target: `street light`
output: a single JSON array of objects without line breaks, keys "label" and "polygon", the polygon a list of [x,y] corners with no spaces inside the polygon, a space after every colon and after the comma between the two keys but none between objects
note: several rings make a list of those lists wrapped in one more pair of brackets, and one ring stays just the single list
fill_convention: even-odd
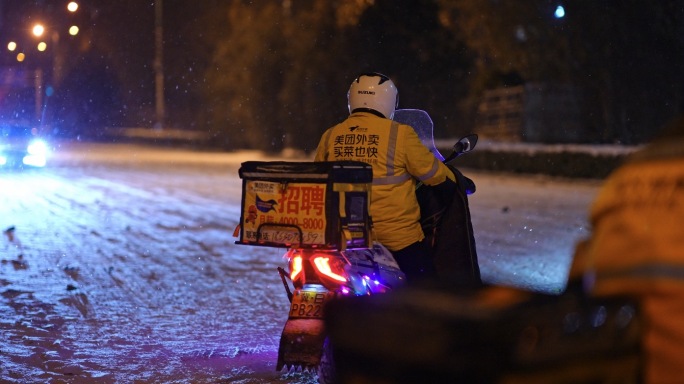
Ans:
[{"label": "street light", "polygon": [[[42,103],[44,95],[51,96],[52,85],[57,86],[61,82],[63,74],[63,65],[68,54],[60,41],[68,32],[68,36],[74,37],[82,33],[78,25],[79,15],[82,11],[77,1],[65,1],[62,6],[66,5],[66,12],[63,7],[60,15],[52,15],[46,19],[29,18],[31,24],[25,25],[23,29],[24,33],[20,38],[6,41],[7,55],[14,55],[15,65],[22,67],[15,72],[22,75],[27,71],[33,71],[35,75],[26,78],[34,78],[36,109],[36,117],[39,121],[44,114]],[[0,0],[0,8],[2,8],[3,1]],[[0,75],[4,74],[0,70]],[[25,87],[27,85],[17,85]]]},{"label": "street light", "polygon": [[44,26],[41,24],[35,24],[32,30],[33,35],[37,37],[41,37],[44,34],[45,30]]},{"label": "street light", "polygon": [[566,14],[565,9],[562,5],[558,5],[555,10],[554,13],[554,17],[558,19],[564,18]]},{"label": "street light", "polygon": [[165,123],[164,119],[165,115],[164,86],[163,63],[163,5],[162,0],[154,0],[155,14],[155,30],[154,34],[155,38],[155,55],[153,64],[155,76],[155,113],[156,117],[155,128],[159,129],[163,129]]},{"label": "street light", "polygon": [[[37,122],[41,120],[41,115],[44,87],[44,75],[42,65],[38,64],[34,70],[35,108],[35,114]],[[47,30],[44,25],[40,23],[33,24],[31,31],[33,36],[39,39],[35,49],[40,52],[44,52],[48,49],[48,45],[44,39],[47,32],[52,33],[52,41],[54,44],[50,46],[51,55],[54,54],[54,48],[56,44],[56,40],[57,36],[56,32]],[[22,62],[26,59],[24,53],[19,53],[17,56],[17,61]]]}]

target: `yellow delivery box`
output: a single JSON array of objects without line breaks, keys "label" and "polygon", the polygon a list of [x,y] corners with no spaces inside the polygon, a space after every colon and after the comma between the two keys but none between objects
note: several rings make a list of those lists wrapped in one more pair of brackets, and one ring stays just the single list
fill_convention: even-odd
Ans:
[{"label": "yellow delivery box", "polygon": [[239,244],[280,247],[335,249],[339,250],[369,247],[371,243],[371,221],[369,210],[372,179],[372,168],[367,163],[352,161],[318,162],[269,162],[251,161],[242,163],[238,174],[243,181]]}]

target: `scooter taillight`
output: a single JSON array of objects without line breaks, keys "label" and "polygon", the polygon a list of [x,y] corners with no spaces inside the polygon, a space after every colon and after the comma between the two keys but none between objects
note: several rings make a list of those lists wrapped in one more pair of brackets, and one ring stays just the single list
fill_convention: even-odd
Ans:
[{"label": "scooter taillight", "polygon": [[293,257],[292,257],[290,261],[290,277],[292,281],[296,281],[299,277],[303,275],[303,267],[302,256],[298,255]]},{"label": "scooter taillight", "polygon": [[345,268],[346,262],[343,256],[338,255],[333,252],[324,252],[313,250],[306,250],[292,249],[286,254],[289,264],[289,275],[291,280],[295,285],[307,283],[323,283],[327,282],[336,285],[348,282],[347,275]]},{"label": "scooter taillight", "polygon": [[312,260],[317,272],[323,275],[336,281],[343,282],[347,282],[347,278],[345,277],[344,266],[337,258],[332,260],[326,255],[324,256],[316,255]]}]

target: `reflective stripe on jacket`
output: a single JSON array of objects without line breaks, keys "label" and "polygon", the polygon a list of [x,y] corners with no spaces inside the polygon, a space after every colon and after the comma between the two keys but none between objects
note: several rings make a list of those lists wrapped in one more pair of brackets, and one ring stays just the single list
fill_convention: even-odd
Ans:
[{"label": "reflective stripe on jacket", "polygon": [[[678,383],[684,381],[684,134],[676,144],[676,140],[662,145],[652,145],[614,172],[605,183],[592,207],[590,217],[593,228],[591,238],[577,245],[570,278],[584,277],[592,294],[600,296],[611,295],[631,295],[639,300],[645,320],[645,329],[642,340],[645,356],[645,383]],[[672,152],[678,148],[679,156]]]},{"label": "reflective stripe on jacket", "polygon": [[371,195],[371,214],[377,240],[394,252],[425,238],[419,223],[420,211],[415,194],[416,179],[428,185],[437,185],[448,178],[455,181],[453,174],[423,145],[412,127],[365,112],[358,112],[351,115],[344,121],[326,131],[323,135],[317,149],[315,161],[357,160],[371,164],[373,171],[373,183]]}]

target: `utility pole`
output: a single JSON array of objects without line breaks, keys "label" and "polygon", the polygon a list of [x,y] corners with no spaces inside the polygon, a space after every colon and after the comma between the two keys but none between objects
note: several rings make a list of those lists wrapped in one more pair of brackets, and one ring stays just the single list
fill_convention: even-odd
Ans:
[{"label": "utility pole", "polygon": [[164,125],[165,112],[164,91],[163,58],[163,28],[162,23],[163,15],[162,8],[163,10],[162,0],[155,0],[155,56],[154,60],[155,82],[155,105],[156,121],[153,128],[159,129],[163,129]]}]

